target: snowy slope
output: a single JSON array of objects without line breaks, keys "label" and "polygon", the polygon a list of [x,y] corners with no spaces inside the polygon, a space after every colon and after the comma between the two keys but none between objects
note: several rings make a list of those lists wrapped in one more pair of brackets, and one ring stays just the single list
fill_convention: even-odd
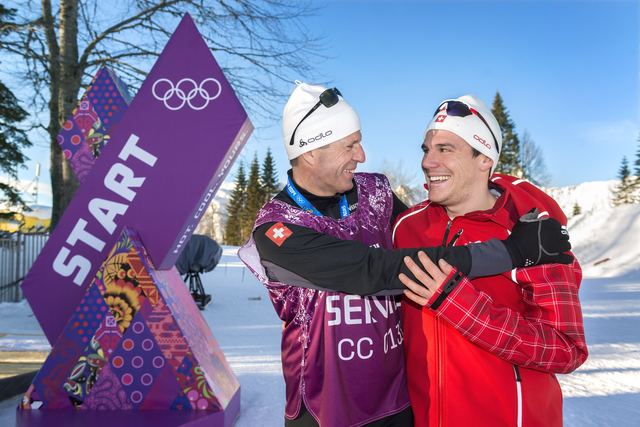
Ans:
[{"label": "snowy slope", "polygon": [[625,205],[593,212],[583,213],[572,219],[569,224],[570,235],[575,247],[575,252],[587,277],[613,277],[630,275],[640,279],[640,204]]},{"label": "snowy slope", "polygon": [[[618,181],[605,181],[589,182],[574,186],[547,189],[546,191],[556,199],[569,218],[568,227],[575,253],[582,266],[586,277],[610,277],[630,275],[640,276],[640,204],[613,207],[611,203],[611,194]],[[574,203],[580,204],[582,212],[578,215],[572,216]]]},{"label": "snowy slope", "polygon": [[547,193],[553,197],[568,216],[570,216],[576,203],[581,207],[583,213],[609,208],[611,205],[611,196],[613,188],[620,182],[614,179],[609,181],[599,181],[582,183],[577,185],[544,189]]}]

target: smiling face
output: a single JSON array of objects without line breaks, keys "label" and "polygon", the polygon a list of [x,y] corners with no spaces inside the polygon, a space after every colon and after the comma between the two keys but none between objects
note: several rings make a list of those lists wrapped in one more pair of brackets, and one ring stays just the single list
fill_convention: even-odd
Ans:
[{"label": "smiling face", "polygon": [[362,163],[367,159],[361,144],[362,137],[360,130],[344,138],[319,149],[313,150],[313,167],[312,165],[313,176],[312,183],[307,184],[313,187],[306,189],[319,196],[330,196],[351,190],[353,186],[353,175],[357,167],[358,163]]},{"label": "smiling face", "polygon": [[475,156],[471,147],[465,140],[450,131],[442,130],[429,130],[422,145],[423,152],[422,167],[429,190],[429,199],[434,202],[443,205],[452,217],[465,214],[472,211],[489,209],[492,205],[492,198],[488,190],[488,175],[492,162],[489,158],[481,154]]}]

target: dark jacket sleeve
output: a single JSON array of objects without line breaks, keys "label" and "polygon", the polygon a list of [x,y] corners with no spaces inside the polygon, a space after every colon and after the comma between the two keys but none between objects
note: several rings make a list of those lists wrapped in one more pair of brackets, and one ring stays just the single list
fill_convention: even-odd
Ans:
[{"label": "dark jacket sleeve", "polygon": [[271,239],[267,233],[274,223],[265,223],[254,231],[254,240],[264,266],[272,280],[304,287],[336,291],[361,295],[384,294],[399,294],[405,288],[398,278],[398,273],[404,273],[413,279],[413,276],[404,264],[404,257],[409,256],[419,263],[417,256],[418,250],[423,250],[433,260],[444,258],[466,274],[470,271],[471,259],[469,250],[464,246],[449,248],[429,248],[392,250],[370,247],[356,241],[341,240],[305,227],[289,224],[284,224],[292,233],[285,239]]},{"label": "dark jacket sleeve", "polygon": [[395,192],[392,192],[393,198],[393,208],[392,213],[391,224],[393,224],[399,215],[408,209],[407,205],[399,199]]}]

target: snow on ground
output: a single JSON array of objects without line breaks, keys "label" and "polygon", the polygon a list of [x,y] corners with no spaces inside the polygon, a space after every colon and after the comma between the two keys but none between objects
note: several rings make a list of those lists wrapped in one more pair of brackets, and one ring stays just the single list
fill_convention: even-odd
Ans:
[{"label": "snow on ground", "polygon": [[582,207],[582,213],[570,218],[568,226],[575,253],[582,266],[584,277],[580,291],[586,334],[590,355],[586,363],[572,374],[559,376],[565,399],[565,426],[637,426],[640,415],[640,204],[611,207],[610,199],[611,191],[617,181],[585,183],[577,186],[554,189],[550,191],[569,216],[576,201]]},{"label": "snow on ground", "polygon": [[[569,214],[575,190],[582,194],[583,214],[570,219],[569,228],[576,255],[583,266],[585,274],[580,293],[590,354],[588,361],[573,374],[560,376],[564,397],[565,426],[637,426],[640,415],[640,260],[640,205],[613,208],[603,201],[608,183],[587,183],[593,186],[554,194]],[[208,293],[212,293],[213,301],[203,313],[226,355],[241,384],[241,415],[236,426],[277,426],[283,424],[284,392],[280,361],[280,336],[281,326],[264,289],[243,266],[235,255],[235,248],[227,247],[220,263],[214,271],[203,275],[203,282]],[[49,346],[27,304],[23,302],[15,304],[0,304],[0,350],[48,350]],[[0,425],[13,425],[14,412],[18,399],[11,399],[0,403]],[[608,257],[609,261],[593,265]]]},{"label": "snow on ground", "polygon": [[586,278],[582,283],[580,295],[582,304],[586,334],[590,355],[586,363],[572,374],[559,376],[564,396],[565,426],[636,426],[640,417],[640,333],[638,329],[640,317],[640,274],[632,278]]}]

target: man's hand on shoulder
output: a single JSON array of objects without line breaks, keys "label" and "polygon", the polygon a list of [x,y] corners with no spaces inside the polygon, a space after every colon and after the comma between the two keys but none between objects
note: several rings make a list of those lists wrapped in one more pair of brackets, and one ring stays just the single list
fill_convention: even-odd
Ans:
[{"label": "man's hand on shoulder", "polygon": [[510,236],[502,241],[511,257],[514,267],[519,268],[551,263],[570,264],[573,260],[573,256],[567,253],[571,248],[568,232],[557,220],[547,217],[540,217],[536,209],[532,210],[521,217],[512,230]]}]

